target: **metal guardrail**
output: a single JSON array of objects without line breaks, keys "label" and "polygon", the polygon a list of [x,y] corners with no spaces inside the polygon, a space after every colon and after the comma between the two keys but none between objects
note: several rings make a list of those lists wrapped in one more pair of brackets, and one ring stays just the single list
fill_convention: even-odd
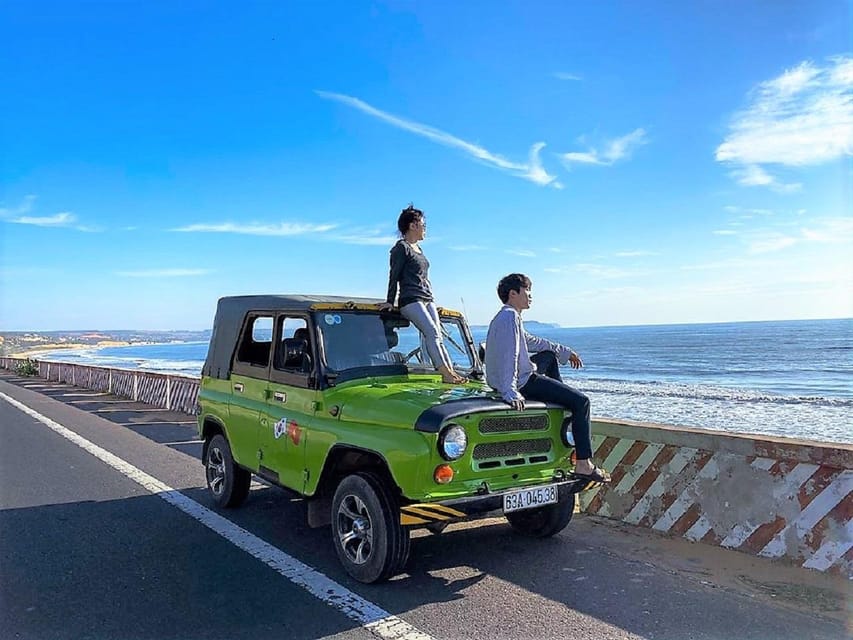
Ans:
[{"label": "metal guardrail", "polygon": [[[198,414],[197,399],[200,379],[191,376],[158,373],[117,368],[113,368],[31,359],[38,367],[40,377],[46,380],[104,392],[142,402],[157,407],[193,415]],[[14,371],[28,359],[17,357],[0,357],[0,368]]]}]

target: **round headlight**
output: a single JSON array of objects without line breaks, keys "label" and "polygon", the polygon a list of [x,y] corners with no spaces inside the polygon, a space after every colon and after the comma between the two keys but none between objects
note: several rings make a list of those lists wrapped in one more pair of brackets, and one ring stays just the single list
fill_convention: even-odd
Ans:
[{"label": "round headlight", "polygon": [[566,447],[573,448],[575,447],[574,437],[572,431],[572,418],[570,414],[568,417],[564,418],[561,428],[561,438],[563,443]]},{"label": "round headlight", "polygon": [[439,452],[445,460],[455,460],[461,457],[464,453],[467,447],[467,435],[464,429],[460,425],[452,424],[446,427],[441,433],[439,437]]}]

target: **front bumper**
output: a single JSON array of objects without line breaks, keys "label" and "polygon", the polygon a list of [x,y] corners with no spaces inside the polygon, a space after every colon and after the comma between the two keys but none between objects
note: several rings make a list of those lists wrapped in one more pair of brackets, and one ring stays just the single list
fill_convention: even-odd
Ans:
[{"label": "front bumper", "polygon": [[[502,512],[504,495],[522,488],[529,489],[539,485],[533,485],[467,497],[434,502],[400,505],[400,522],[403,526],[416,528],[436,523],[449,523],[484,517],[495,512]],[[544,483],[543,485],[558,485],[558,500],[562,501],[579,492],[590,489],[600,483],[578,478]]]}]

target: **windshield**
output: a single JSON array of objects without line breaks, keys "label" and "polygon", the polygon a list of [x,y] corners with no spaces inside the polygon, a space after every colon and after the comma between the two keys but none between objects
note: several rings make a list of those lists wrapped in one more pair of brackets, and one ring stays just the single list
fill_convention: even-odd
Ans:
[{"label": "windshield", "polygon": [[[336,372],[367,368],[393,368],[385,371],[364,372],[363,375],[414,372],[430,372],[435,370],[422,345],[419,331],[405,319],[396,313],[368,313],[352,311],[332,311],[315,314],[318,332],[322,343],[327,368]],[[442,329],[445,345],[456,370],[471,371],[474,366],[474,360],[465,336],[460,317],[442,317]]]}]

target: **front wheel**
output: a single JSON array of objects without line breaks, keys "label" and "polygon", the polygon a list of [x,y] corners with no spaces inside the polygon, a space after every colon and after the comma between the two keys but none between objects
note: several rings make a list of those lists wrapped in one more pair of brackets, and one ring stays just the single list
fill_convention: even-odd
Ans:
[{"label": "front wheel", "polygon": [[410,548],[409,531],[401,526],[396,501],[387,484],[377,475],[370,473],[358,473],[346,477],[339,485],[334,496],[332,506],[332,525],[334,544],[338,557],[347,573],[361,583],[373,583],[386,580],[402,569],[408,559]]},{"label": "front wheel", "polygon": [[526,536],[537,538],[543,538],[555,535],[564,529],[569,523],[573,515],[575,503],[575,495],[571,494],[555,504],[506,514],[507,520],[515,531]]},{"label": "front wheel", "polygon": [[227,439],[221,434],[216,434],[210,441],[205,450],[204,462],[207,488],[216,505],[223,508],[239,507],[248,495],[251,481],[251,473],[237,465],[234,459]]}]

